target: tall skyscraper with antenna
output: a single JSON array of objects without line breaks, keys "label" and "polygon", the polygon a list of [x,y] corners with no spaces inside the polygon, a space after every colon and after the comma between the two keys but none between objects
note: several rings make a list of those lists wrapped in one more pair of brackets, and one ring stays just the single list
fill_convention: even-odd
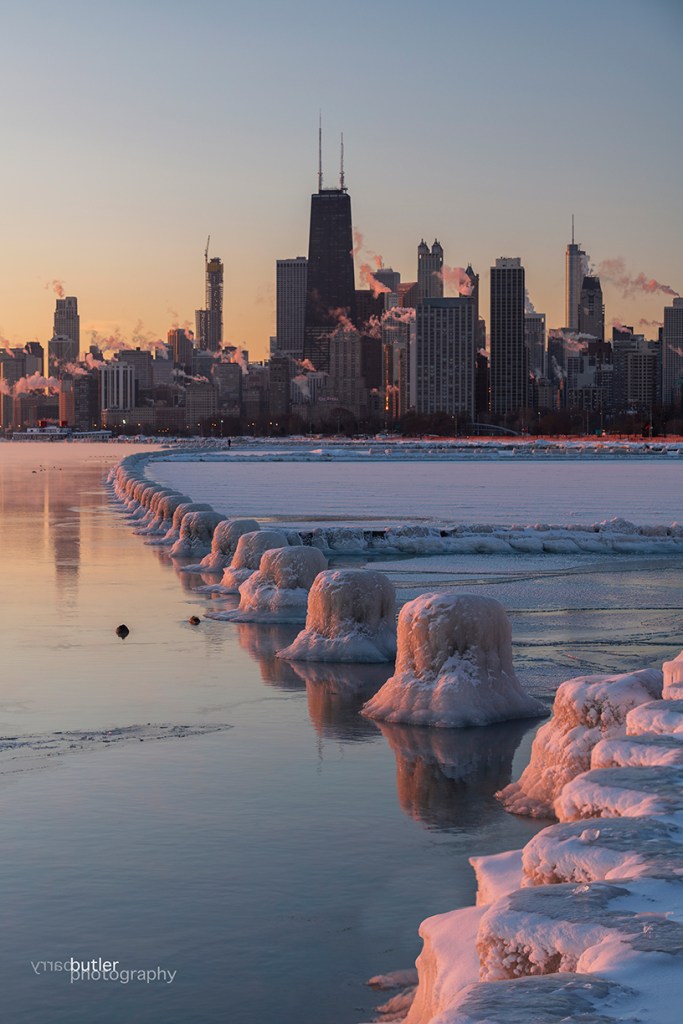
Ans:
[{"label": "tall skyscraper with antenna", "polygon": [[304,357],[310,360],[318,371],[330,372],[330,337],[336,332],[355,324],[356,317],[351,206],[351,201],[345,184],[343,140],[342,136],[339,188],[323,188],[322,157],[322,132],[319,126],[318,190],[311,198],[311,208],[305,317],[304,324]]},{"label": "tall skyscraper with antenna", "polygon": [[199,348],[205,350],[215,352],[220,350],[223,340],[223,278],[224,274],[222,261],[218,257],[208,258],[210,235],[205,250],[205,274],[206,304],[204,309],[195,311],[196,340]]},{"label": "tall skyscraper with antenna", "polygon": [[565,328],[572,331],[579,331],[579,310],[582,282],[588,271],[588,258],[586,252],[581,249],[579,244],[575,244],[574,231],[574,215],[572,215],[572,242],[567,245],[566,256]]}]

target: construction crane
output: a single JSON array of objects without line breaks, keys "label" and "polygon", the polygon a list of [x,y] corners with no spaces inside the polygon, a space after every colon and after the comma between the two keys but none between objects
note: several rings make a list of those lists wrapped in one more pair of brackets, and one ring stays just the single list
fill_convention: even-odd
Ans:
[{"label": "construction crane", "polygon": [[210,239],[210,234],[208,235],[205,251],[205,263],[208,263],[208,255]]}]

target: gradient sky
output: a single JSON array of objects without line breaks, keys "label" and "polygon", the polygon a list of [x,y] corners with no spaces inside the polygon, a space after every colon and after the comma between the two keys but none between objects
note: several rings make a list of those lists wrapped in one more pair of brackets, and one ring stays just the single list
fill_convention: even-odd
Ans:
[{"label": "gradient sky", "polygon": [[[0,291],[0,333],[13,344],[50,338],[55,296],[45,283],[57,278],[79,300],[83,342],[89,329],[129,336],[138,320],[158,338],[203,305],[203,249],[210,232],[212,253],[225,261],[225,337],[262,357],[275,326],[275,259],[307,254],[310,193],[316,188],[318,109],[323,108],[325,183],[334,185],[338,171],[338,134],[343,129],[354,222],[370,251],[414,280],[417,243],[439,237],[450,266],[472,264],[482,275],[482,312],[488,320],[488,269],[499,255],[522,257],[531,299],[553,327],[564,323],[564,252],[574,211],[578,238],[595,261],[622,257],[627,269],[683,290],[683,135],[679,122],[683,87],[683,4],[678,0],[575,0],[571,5],[545,0],[436,0],[332,4],[302,0],[182,0],[64,0],[4,0],[0,13],[2,116]],[[629,298],[603,280],[607,318],[661,320],[666,296],[641,294]]]}]

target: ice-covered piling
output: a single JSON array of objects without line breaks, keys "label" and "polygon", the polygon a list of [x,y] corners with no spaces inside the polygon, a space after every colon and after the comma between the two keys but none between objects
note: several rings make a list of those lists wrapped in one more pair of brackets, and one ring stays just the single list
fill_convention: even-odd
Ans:
[{"label": "ice-covered piling", "polygon": [[192,557],[206,554],[210,550],[214,530],[219,523],[223,522],[225,517],[212,510],[200,510],[186,513],[182,518],[178,540],[173,545],[170,553],[172,557]]},{"label": "ice-covered piling", "polygon": [[259,569],[262,557],[267,550],[289,547],[288,536],[282,531],[270,529],[259,530],[242,533],[238,540],[230,565],[224,571],[221,581],[220,590],[225,593],[239,593],[240,586],[254,573]]},{"label": "ice-covered piling", "polygon": [[244,533],[260,531],[260,525],[255,519],[234,519],[222,521],[217,525],[213,534],[211,551],[196,565],[186,566],[184,571],[207,572],[222,573],[225,568],[230,565],[240,538]]},{"label": "ice-covered piling", "polygon": [[537,717],[546,713],[542,704],[524,691],[515,674],[512,662],[511,628],[504,608],[494,599],[451,592],[422,595],[404,606],[398,619],[398,653],[395,673],[362,710],[366,716],[391,722],[442,727],[482,726],[519,718]]},{"label": "ice-covered piling", "polygon": [[279,657],[294,660],[333,662],[381,663],[393,660],[396,651],[395,628],[395,591],[387,577],[377,571],[366,569],[339,569],[319,572],[310,590],[305,628],[288,647],[278,652]]},{"label": "ice-covered piling", "polygon": [[213,617],[229,621],[254,622],[267,622],[276,621],[294,624],[303,623],[306,618],[309,591],[318,573],[326,569],[327,561],[321,552],[315,548],[299,546],[288,546],[266,550],[261,557],[259,569],[246,579],[239,588],[240,602],[238,609],[217,614]]}]

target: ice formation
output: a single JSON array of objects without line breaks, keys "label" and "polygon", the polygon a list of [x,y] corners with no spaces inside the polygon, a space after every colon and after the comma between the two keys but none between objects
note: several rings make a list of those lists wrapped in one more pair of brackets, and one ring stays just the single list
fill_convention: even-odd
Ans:
[{"label": "ice formation", "polygon": [[171,519],[171,523],[166,532],[147,542],[154,545],[170,546],[174,545],[180,538],[181,528],[184,517],[188,514],[195,512],[214,512],[213,508],[209,504],[189,501],[179,502],[169,499],[169,508],[175,503]]},{"label": "ice formation", "polygon": [[255,519],[233,519],[223,521],[217,524],[213,534],[211,552],[203,557],[201,562],[196,565],[185,566],[185,571],[210,572],[221,573],[230,563],[235,552],[240,537],[246,532],[256,532],[260,530],[260,525]]},{"label": "ice formation", "polygon": [[283,531],[268,529],[259,530],[242,533],[238,540],[230,565],[224,570],[221,582],[220,590],[225,593],[238,593],[241,585],[254,573],[259,569],[263,554],[268,550],[288,547],[288,537]]},{"label": "ice formation", "polygon": [[144,520],[145,525],[140,527],[138,532],[147,536],[165,536],[173,527],[173,519],[175,512],[181,505],[188,506],[192,504],[190,498],[185,495],[166,492],[158,494],[158,500],[150,506],[150,511],[154,510],[152,515]]},{"label": "ice formation", "polygon": [[392,661],[396,651],[395,628],[395,593],[392,585],[384,574],[368,569],[339,569],[325,571],[318,574],[310,590],[305,628],[288,647],[278,652],[279,656],[290,660],[374,663]]},{"label": "ice formation", "polygon": [[537,717],[546,713],[539,701],[525,693],[516,677],[512,662],[511,628],[504,609],[495,599],[450,592],[422,595],[403,606],[398,621],[398,653],[395,673],[365,707],[363,713],[369,717],[395,722],[451,728],[487,725],[517,718]]},{"label": "ice formation", "polygon": [[277,621],[297,624],[305,622],[309,591],[317,575],[327,567],[327,561],[318,549],[299,546],[288,546],[266,549],[261,556],[259,569],[251,574],[239,587],[240,601],[238,609],[215,614],[211,617],[229,621],[254,622],[264,622]]},{"label": "ice formation", "polygon": [[206,555],[211,548],[213,533],[217,525],[225,520],[223,516],[212,510],[195,510],[185,514],[182,519],[178,539],[173,545],[170,553],[172,557],[194,557]]},{"label": "ice formation", "polygon": [[668,699],[683,698],[683,651],[674,660],[663,662],[663,674],[664,678],[663,693],[663,698]]},{"label": "ice formation", "polygon": [[[676,730],[683,700],[650,698],[661,684],[661,677],[638,672],[618,677],[571,680],[558,690],[554,719],[540,730],[554,733],[561,770],[536,794],[546,805],[553,800],[561,823],[544,828],[520,851],[472,859],[477,874],[480,921],[477,931],[478,970],[468,979],[460,976],[461,964],[472,955],[472,934],[466,934],[461,910],[423,921],[418,990],[405,1024],[527,1024],[532,1019],[547,1024],[573,1020],[602,1024],[679,1024],[678,988],[683,964],[683,742]],[[546,765],[552,766],[551,747],[546,741],[542,750]],[[538,805],[527,793],[527,812],[537,813]],[[600,739],[602,729],[616,733]],[[578,748],[565,756],[572,741]],[[536,751],[537,777],[542,768]]]},{"label": "ice formation", "polygon": [[566,782],[589,768],[592,748],[603,738],[624,735],[626,730],[626,716],[629,710],[661,694],[663,674],[658,670],[648,669],[626,674],[581,676],[562,683],[556,692],[552,718],[540,728],[532,747],[530,762],[518,782],[512,783],[501,792],[500,798],[509,812],[540,817],[553,817],[553,804]]}]

